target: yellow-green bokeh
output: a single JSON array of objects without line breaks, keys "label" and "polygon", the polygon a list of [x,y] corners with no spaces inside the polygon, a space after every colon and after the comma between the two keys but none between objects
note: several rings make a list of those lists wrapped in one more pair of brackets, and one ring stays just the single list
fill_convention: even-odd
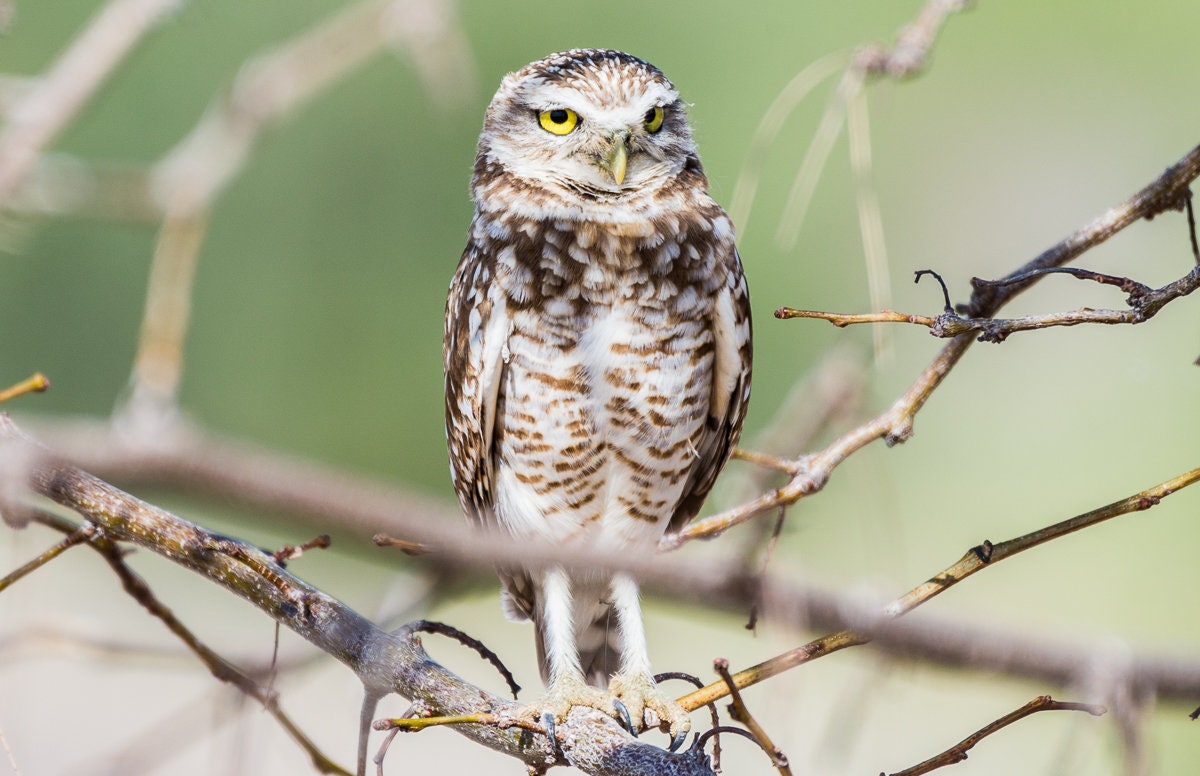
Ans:
[{"label": "yellow-green bokeh", "polygon": [[[775,95],[801,69],[824,54],[891,38],[921,2],[485,2],[459,4],[478,86],[447,106],[426,91],[405,53],[378,57],[268,131],[216,206],[199,263],[182,393],[183,410],[211,428],[450,498],[442,432],[440,344],[445,290],[461,249],[471,209],[467,186],[482,111],[502,74],[555,50],[587,45],[626,49],[661,66],[687,99],[715,197],[728,205],[757,124]],[[963,300],[971,277],[1005,274],[1143,185],[1200,141],[1195,0],[1065,2],[981,1],[950,20],[922,77],[869,87],[873,171],[886,230],[895,309],[931,314],[942,307],[935,285],[910,283],[913,269],[935,268]],[[900,448],[868,448],[840,468],[824,493],[793,510],[774,570],[888,595],[913,586],[983,539],[1003,540],[1137,491],[1197,465],[1200,312],[1186,299],[1140,327],[1053,330],[975,346],[918,417],[915,437]],[[55,383],[50,393],[5,408],[16,416],[110,412],[129,377],[155,234],[150,228],[82,220],[0,221],[0,384],[40,369]],[[1183,655],[1200,641],[1194,574],[1200,494],[1183,492],[1160,507],[1036,550],[976,577],[929,607],[944,615]],[[756,205],[740,241],[756,315],[756,384],[747,438],[768,425],[793,382],[834,344],[852,344],[870,361],[871,332],[770,317],[781,304],[850,312],[870,309],[846,140],[836,143],[795,248],[774,241],[784,202],[831,90],[825,84],[798,108],[767,155]],[[1071,692],[843,655],[815,664],[749,696],[805,773],[866,773],[909,766],[1043,691]],[[196,1],[184,5],[143,43],[52,149],[107,162],[152,163],[186,135],[246,60],[347,6],[315,0]],[[956,774],[1118,772],[1115,723],[1040,716],[983,745]],[[739,619],[651,604],[648,625],[655,659],[703,673],[718,653],[742,665],[770,656],[803,637],[769,628],[757,641],[741,633]],[[0,74],[33,76],[45,69],[98,5],[80,0],[17,0],[15,23],[0,38]],[[1133,227],[1081,263],[1157,286],[1185,273],[1192,262],[1182,216],[1172,213]],[[359,538],[348,537],[349,554],[308,557],[300,570],[365,610],[378,605],[392,572]],[[867,412],[886,408],[941,346],[922,329],[895,327],[892,356],[869,366]],[[327,694],[297,686],[290,707],[336,714],[318,736],[338,761],[350,762],[356,705],[350,674],[334,665],[322,677]],[[434,612],[506,650],[534,686],[528,630],[503,623],[491,588]],[[1153,717],[1148,734],[1159,774],[1191,773],[1200,755],[1200,730],[1179,722],[1189,709],[1170,705]],[[1009,309],[1016,314],[1123,304],[1120,293],[1062,277],[1048,280]],[[315,530],[187,502],[185,516],[263,541],[301,541]],[[22,623],[49,604],[76,618],[71,601],[32,581],[0,597],[0,614]],[[0,533],[0,568],[12,568],[51,539]],[[77,762],[47,751],[27,726],[26,773]],[[11,742],[19,723],[0,685],[0,720]],[[738,753],[736,773],[769,773],[766,762]],[[114,587],[88,606],[131,609]],[[269,628],[247,612],[256,647],[268,649]],[[428,733],[421,752],[459,741],[450,734]],[[81,676],[71,692],[94,699],[102,688]],[[221,622],[218,597],[192,615]],[[482,758],[497,773],[521,773],[519,764]],[[150,564],[157,583],[173,591],[170,570]],[[299,761],[284,743],[282,762]]]}]

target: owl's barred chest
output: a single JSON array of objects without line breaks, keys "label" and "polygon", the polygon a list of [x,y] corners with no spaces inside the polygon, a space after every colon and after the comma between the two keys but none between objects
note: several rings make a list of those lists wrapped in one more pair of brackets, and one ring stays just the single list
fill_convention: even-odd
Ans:
[{"label": "owl's barred chest", "polygon": [[590,262],[577,262],[564,245],[542,251],[537,268],[526,265],[527,272],[497,270],[496,281],[508,297],[512,325],[502,351],[505,364],[498,402],[496,447],[498,517],[515,534],[621,542],[637,536],[654,542],[688,490],[711,405],[714,363],[712,296],[721,284],[722,268],[708,264],[711,257],[676,243],[671,247],[616,252],[594,251]]}]

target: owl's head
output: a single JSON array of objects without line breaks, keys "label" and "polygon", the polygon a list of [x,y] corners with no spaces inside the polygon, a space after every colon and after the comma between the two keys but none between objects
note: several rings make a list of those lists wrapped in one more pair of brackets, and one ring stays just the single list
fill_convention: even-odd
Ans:
[{"label": "owl's head", "polygon": [[655,198],[678,186],[686,177],[686,185],[706,187],[682,101],[671,82],[656,67],[631,55],[613,50],[578,49],[551,55],[506,76],[488,108],[479,144],[473,191],[480,207],[530,208],[529,216],[597,218],[605,213],[633,215],[651,207]]}]

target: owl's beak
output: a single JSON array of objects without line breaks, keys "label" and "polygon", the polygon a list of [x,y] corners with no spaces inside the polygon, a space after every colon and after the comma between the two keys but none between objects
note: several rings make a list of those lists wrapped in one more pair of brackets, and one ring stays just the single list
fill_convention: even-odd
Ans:
[{"label": "owl's beak", "polygon": [[600,166],[611,175],[616,184],[620,185],[625,177],[628,155],[627,142],[630,135],[629,131],[623,129],[613,132],[609,138],[609,148],[600,156]]}]

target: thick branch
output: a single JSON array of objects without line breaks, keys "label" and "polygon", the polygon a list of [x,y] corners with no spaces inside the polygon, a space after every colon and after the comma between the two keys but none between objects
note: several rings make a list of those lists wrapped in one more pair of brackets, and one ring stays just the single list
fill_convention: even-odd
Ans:
[{"label": "thick branch", "polygon": [[[383,631],[350,608],[287,572],[269,555],[241,541],[215,534],[137,499],[80,470],[56,460],[24,438],[7,417],[0,414],[0,436],[7,465],[19,456],[21,465],[12,468],[20,472],[33,491],[75,511],[99,527],[111,540],[133,542],[209,579],[245,599],[352,669],[370,693],[396,692],[438,716],[510,712],[516,704],[467,683],[429,658],[411,633],[392,634]],[[702,752],[673,754],[633,739],[614,719],[593,710],[577,708],[559,728],[559,746],[568,762],[586,773],[616,776],[648,772],[685,775],[712,773]],[[547,739],[524,730],[486,725],[462,725],[455,730],[488,747],[517,758],[535,769],[561,763]]]},{"label": "thick branch", "polygon": [[[533,570],[553,565],[632,573],[650,588],[689,601],[742,611],[759,602],[765,616],[788,626],[846,631],[795,651],[802,659],[787,656],[734,675],[740,688],[761,679],[826,653],[872,639],[892,652],[949,665],[993,670],[1064,686],[1088,679],[1087,672],[1106,658],[1093,643],[1052,643],[1026,635],[1002,632],[926,617],[897,621],[883,609],[846,596],[755,575],[735,565],[695,564],[648,555],[573,553],[554,546],[509,541],[465,530],[444,533],[436,550],[444,559],[474,566],[518,564]],[[383,632],[344,605],[279,568],[269,556],[243,543],[213,534],[132,497],[75,468],[47,458],[5,418],[0,423],[0,440],[6,442],[4,463],[30,483],[33,489],[84,515],[117,540],[132,541],[205,576],[249,601],[353,669],[369,689],[400,692],[439,716],[504,712],[513,702],[480,691],[434,663],[414,641]],[[1200,698],[1200,663],[1136,655],[1112,681],[1127,682],[1138,691],[1169,699]],[[593,747],[579,752],[564,746],[569,760],[589,773],[612,773],[604,758],[617,752],[632,757],[633,740],[609,717],[577,708],[567,724]],[[519,740],[515,733],[472,724],[459,729],[465,735],[530,763],[552,759],[546,739]],[[1145,494],[1121,501],[1143,508],[1200,476],[1200,470]],[[694,703],[695,693],[683,699],[691,709],[726,693],[723,689]],[[1090,522],[1123,512],[1105,507],[1090,514]],[[1045,532],[1035,532],[1024,540],[1031,547],[1050,538]],[[1084,524],[1077,518],[1048,530],[1076,530]],[[638,758],[665,755],[663,751],[647,745]],[[25,457],[14,464],[13,447]]]}]

